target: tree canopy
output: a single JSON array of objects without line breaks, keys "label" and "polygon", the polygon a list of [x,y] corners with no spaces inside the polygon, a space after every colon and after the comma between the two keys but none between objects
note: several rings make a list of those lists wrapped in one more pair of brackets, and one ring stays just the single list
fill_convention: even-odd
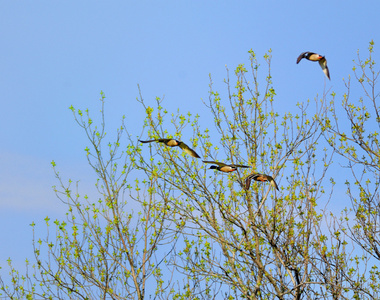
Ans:
[{"label": "tree canopy", "polygon": [[[27,261],[27,272],[22,274],[9,262],[9,275],[0,277],[1,297],[13,299],[310,299],[380,299],[380,274],[377,266],[380,259],[380,204],[378,191],[380,179],[380,147],[378,137],[380,122],[376,84],[379,73],[373,59],[375,44],[371,41],[367,57],[357,56],[353,70],[354,76],[344,82],[346,89],[340,96],[332,91],[324,91],[313,101],[308,100],[293,106],[289,112],[279,113],[276,109],[276,94],[271,75],[271,50],[259,59],[251,49],[249,53],[250,64],[238,65],[232,74],[226,69],[226,90],[217,91],[210,77],[208,100],[203,102],[208,111],[208,127],[199,125],[203,116],[169,109],[161,98],[156,98],[155,105],[148,105],[140,92],[137,100],[145,110],[143,128],[137,134],[124,117],[113,141],[108,141],[106,135],[106,96],[101,92],[101,123],[96,125],[89,111],[70,107],[76,122],[85,133],[89,143],[85,155],[97,178],[95,185],[98,197],[87,196],[76,183],[63,181],[54,160],[52,164],[58,182],[55,191],[59,200],[67,206],[67,219],[48,221],[47,237],[33,237],[34,257]],[[341,168],[346,184],[345,208],[340,215],[330,210],[336,180],[328,175],[331,168]]]}]

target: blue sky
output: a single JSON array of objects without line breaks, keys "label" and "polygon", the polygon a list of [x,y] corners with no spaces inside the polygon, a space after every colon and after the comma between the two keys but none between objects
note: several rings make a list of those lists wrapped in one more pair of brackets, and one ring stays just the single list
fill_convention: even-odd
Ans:
[{"label": "blue sky", "polygon": [[[296,58],[302,51],[314,51],[326,56],[332,80],[325,83],[340,95],[345,92],[342,80],[352,73],[353,60],[358,49],[366,56],[369,40],[379,41],[379,1],[317,1],[313,2],[297,1],[59,1],[0,1],[0,84],[2,108],[0,112],[0,221],[1,229],[0,265],[4,266],[7,258],[12,256],[19,265],[27,257],[32,257],[31,229],[28,225],[35,220],[42,233],[46,231],[42,220],[48,215],[52,218],[62,216],[62,205],[56,198],[51,188],[56,182],[50,163],[54,158],[63,177],[80,180],[84,189],[93,187],[83,149],[87,144],[85,137],[74,121],[68,107],[89,108],[95,115],[99,108],[99,93],[102,89],[107,97],[107,122],[111,131],[119,125],[123,113],[136,130],[131,132],[137,136],[143,123],[143,109],[135,100],[138,95],[137,83],[141,88],[145,101],[153,105],[155,97],[165,97],[164,106],[173,111],[180,107],[182,112],[191,111],[205,117],[208,115],[201,99],[207,99],[210,72],[217,86],[223,87],[226,65],[232,70],[240,63],[248,63],[248,50],[252,49],[261,57],[271,47],[273,56],[272,65],[273,80],[277,95],[277,105],[279,113],[324,91],[325,78],[318,65],[303,61],[296,66]],[[375,45],[375,59],[379,56]]]}]

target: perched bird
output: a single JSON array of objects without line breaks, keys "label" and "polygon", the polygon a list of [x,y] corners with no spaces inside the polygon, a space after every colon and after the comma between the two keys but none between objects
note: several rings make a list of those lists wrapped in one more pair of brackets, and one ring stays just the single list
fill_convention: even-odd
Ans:
[{"label": "perched bird", "polygon": [[158,142],[163,143],[168,146],[173,147],[179,146],[181,149],[191,156],[196,158],[200,158],[200,157],[194,150],[190,148],[184,143],[180,141],[173,139],[155,139],[146,141],[139,140],[139,142],[144,143]]},{"label": "perched bird", "polygon": [[297,59],[297,64],[304,58],[305,58],[311,61],[318,61],[320,66],[322,69],[327,78],[330,80],[330,76],[328,67],[327,66],[327,62],[325,57],[320,55],[316,53],[310,52],[302,52]]},{"label": "perched bird", "polygon": [[250,168],[249,166],[232,164],[226,164],[221,162],[211,161],[202,161],[205,163],[215,164],[216,165],[212,165],[209,169],[215,169],[222,172],[232,172],[237,170],[237,168]]},{"label": "perched bird", "polygon": [[250,186],[252,180],[264,182],[267,181],[269,181],[272,186],[279,190],[277,185],[273,178],[271,176],[263,174],[256,173],[254,174],[249,175],[245,178],[245,182],[243,183],[239,181],[240,185],[246,190],[247,190],[251,187]]}]

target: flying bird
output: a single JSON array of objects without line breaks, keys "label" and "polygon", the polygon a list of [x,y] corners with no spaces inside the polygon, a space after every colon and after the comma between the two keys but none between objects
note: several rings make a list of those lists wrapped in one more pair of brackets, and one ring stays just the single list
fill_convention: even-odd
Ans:
[{"label": "flying bird", "polygon": [[173,139],[155,139],[146,141],[139,140],[139,142],[144,143],[158,142],[163,143],[167,146],[171,147],[175,147],[177,146],[181,148],[184,151],[191,156],[196,158],[200,158],[200,157],[194,150],[189,147],[184,143],[180,141]]},{"label": "flying bird", "polygon": [[271,176],[263,174],[256,173],[254,174],[248,175],[245,179],[244,183],[243,183],[240,181],[238,181],[242,187],[243,189],[247,190],[250,188],[251,182],[252,180],[264,182],[269,181],[272,186],[279,190],[277,185],[275,181]]},{"label": "flying bird", "polygon": [[205,163],[215,164],[208,169],[215,169],[219,171],[229,173],[227,172],[232,172],[237,170],[237,168],[250,168],[249,166],[232,164],[226,164],[221,162],[211,161],[202,161]]},{"label": "flying bird", "polygon": [[328,79],[331,80],[330,77],[329,70],[327,66],[327,61],[325,57],[320,55],[316,53],[310,52],[302,52],[297,59],[297,64],[304,58],[311,61],[318,61],[320,66],[322,69],[322,70]]}]

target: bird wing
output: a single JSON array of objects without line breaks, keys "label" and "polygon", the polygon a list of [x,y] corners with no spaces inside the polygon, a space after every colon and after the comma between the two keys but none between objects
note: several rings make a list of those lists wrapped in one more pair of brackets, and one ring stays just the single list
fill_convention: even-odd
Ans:
[{"label": "bird wing", "polygon": [[267,175],[267,177],[271,185],[277,189],[279,192],[279,189],[275,181],[272,177]]},{"label": "bird wing", "polygon": [[196,158],[200,158],[200,156],[192,149],[188,147],[185,143],[181,142],[180,141],[179,146],[183,151],[184,151],[191,156]]},{"label": "bird wing", "polygon": [[319,64],[321,67],[324,73],[329,80],[331,80],[330,77],[329,68],[328,70],[327,64],[327,60],[323,57],[320,61],[319,59]]},{"label": "bird wing", "polygon": [[250,174],[252,175],[248,175],[245,179],[245,186],[242,187],[246,190],[248,190],[249,189],[251,184],[251,180],[252,180],[255,174]]},{"label": "bird wing", "polygon": [[235,164],[231,164],[230,166],[236,168],[236,167],[245,168],[250,168],[250,166],[240,165]]},{"label": "bird wing", "polygon": [[139,140],[139,142],[143,143],[147,143],[159,141],[156,139],[151,140],[145,141]]},{"label": "bird wing", "polygon": [[213,161],[203,161],[203,163],[206,163],[215,164],[221,167],[226,166],[227,166],[225,163]]},{"label": "bird wing", "polygon": [[173,139],[164,138],[160,138],[160,139],[155,140],[159,142],[165,143]]},{"label": "bird wing", "polygon": [[242,181],[238,179],[237,181],[244,190],[248,190],[250,186],[251,180],[247,177],[247,178],[243,180],[245,181]]},{"label": "bird wing", "polygon": [[298,56],[296,64],[297,63],[298,64],[304,57],[305,59],[305,54],[310,53],[308,52],[304,52],[302,53]]}]

